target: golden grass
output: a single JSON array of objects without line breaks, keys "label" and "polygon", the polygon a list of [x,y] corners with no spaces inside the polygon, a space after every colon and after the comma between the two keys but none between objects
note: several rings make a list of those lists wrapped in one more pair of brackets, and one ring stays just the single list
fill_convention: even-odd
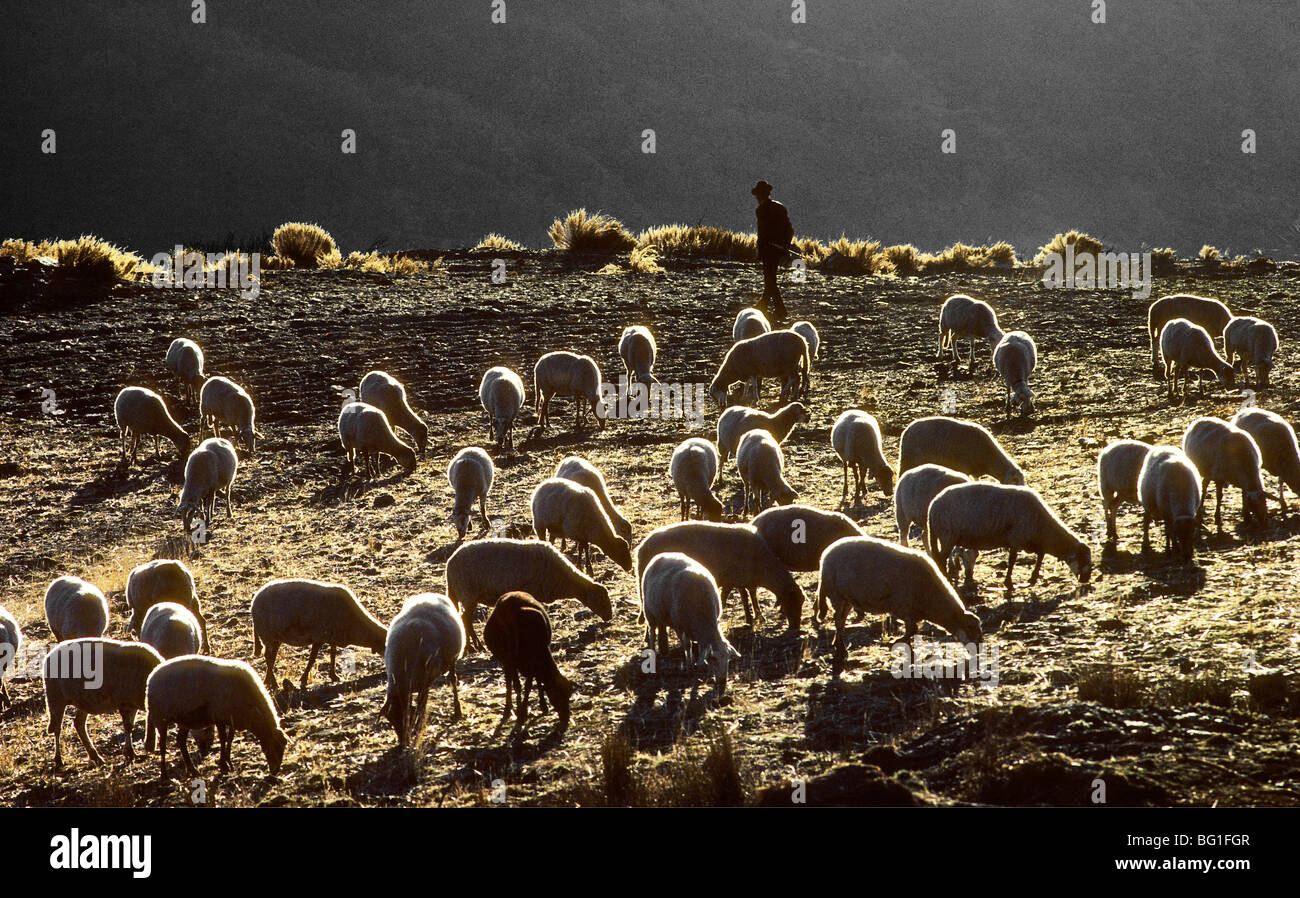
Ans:
[{"label": "golden grass", "polygon": [[637,240],[624,227],[621,222],[603,213],[588,213],[585,207],[571,212],[564,219],[556,219],[547,232],[555,247],[571,252],[620,253],[631,251],[637,244]]},{"label": "golden grass", "polygon": [[1152,274],[1168,275],[1176,271],[1177,256],[1174,249],[1166,247],[1153,249],[1151,253]]},{"label": "golden grass", "polygon": [[920,273],[923,260],[923,256],[914,245],[909,243],[886,247],[882,252],[883,257],[889,268],[890,273],[900,276],[912,276]]},{"label": "golden grass", "polygon": [[341,263],[337,246],[331,235],[317,224],[303,222],[287,222],[277,227],[272,236],[272,247],[276,256],[291,260],[296,268],[335,267]]},{"label": "golden grass", "polygon": [[1105,706],[1118,709],[1145,706],[1179,708],[1200,704],[1209,704],[1221,707],[1231,706],[1235,684],[1219,672],[1201,671],[1189,675],[1158,679],[1146,677],[1136,668],[1109,660],[1088,667],[1077,679],[1076,684],[1080,700],[1093,701]]},{"label": "golden grass", "polygon": [[607,806],[636,807],[716,807],[745,805],[753,786],[738,764],[730,736],[722,726],[712,726],[704,737],[703,753],[688,742],[678,745],[671,755],[639,770],[635,768],[636,754],[625,733],[621,731],[608,732],[602,740],[600,748],[603,788],[599,801]]},{"label": "golden grass", "polygon": [[37,243],[16,238],[6,239],[0,246],[0,256],[9,256],[20,262],[27,262],[40,257],[52,257],[61,269],[86,278],[108,282],[119,280],[137,280],[151,273],[154,268],[137,254],[120,248],[96,236],[84,234],[74,239],[47,240]]},{"label": "golden grass", "polygon": [[750,261],[757,261],[757,236],[753,233],[739,233],[711,226],[689,226],[682,224],[672,224],[649,228],[640,232],[636,238],[639,246],[653,246],[663,255],[699,258],[723,258]]},{"label": "golden grass", "polygon": [[526,248],[524,246],[497,233],[493,232],[483,237],[472,249],[476,251],[483,250],[522,251]]},{"label": "golden grass", "polygon": [[1042,265],[1046,263],[1046,257],[1051,254],[1064,255],[1068,246],[1073,245],[1075,255],[1084,254],[1097,255],[1105,249],[1103,243],[1087,234],[1076,230],[1071,230],[1065,233],[1058,233],[1046,244],[1040,247],[1033,260],[1033,264]]}]

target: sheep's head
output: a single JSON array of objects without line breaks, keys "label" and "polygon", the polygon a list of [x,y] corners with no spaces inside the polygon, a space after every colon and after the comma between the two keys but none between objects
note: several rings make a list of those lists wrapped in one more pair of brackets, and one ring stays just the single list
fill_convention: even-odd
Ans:
[{"label": "sheep's head", "polygon": [[873,473],[881,489],[887,497],[892,498],[895,486],[896,472],[889,465],[884,465]]},{"label": "sheep's head", "polygon": [[1007,485],[1024,486],[1025,482],[1023,471],[1013,464],[1005,470],[999,479],[1002,483]]},{"label": "sheep's head", "polygon": [[1236,372],[1229,366],[1225,365],[1223,371],[1216,372],[1219,382],[1228,388],[1232,388],[1235,386]]},{"label": "sheep's head", "polygon": [[576,690],[574,684],[562,675],[557,675],[556,682],[546,691],[556,710],[561,726],[567,726],[570,720],[571,697]]},{"label": "sheep's head", "polygon": [[708,663],[714,679],[716,689],[719,695],[725,693],[729,664],[731,660],[737,660],[741,658],[740,654],[724,637],[719,636],[720,644],[709,643],[704,646],[702,652],[702,659]]},{"label": "sheep's head", "polygon": [[707,521],[717,523],[722,522],[723,518],[723,507],[722,503],[710,494],[711,501],[702,507],[702,512]]},{"label": "sheep's head", "polygon": [[256,439],[262,435],[256,431],[254,427],[251,425],[242,426],[239,431],[241,441],[247,446],[250,453],[255,453]]},{"label": "sheep's head", "polygon": [[283,729],[277,728],[271,734],[261,741],[261,746],[265,754],[271,776],[277,776],[281,767],[288,739]]},{"label": "sheep's head", "polygon": [[1267,388],[1269,385],[1269,380],[1273,364],[1271,359],[1260,360],[1256,364],[1257,377],[1260,388]]},{"label": "sheep's head", "polygon": [[607,588],[601,584],[590,581],[578,597],[580,602],[595,613],[604,621],[612,620],[612,608],[610,596]]},{"label": "sheep's head", "polygon": [[412,434],[415,440],[418,452],[423,455],[427,448],[428,434],[428,425],[416,418],[412,423]]},{"label": "sheep's head", "polygon": [[416,465],[416,453],[411,447],[399,441],[395,449],[395,457],[402,466],[404,470],[405,474],[409,475],[414,472]]},{"label": "sheep's head", "polygon": [[618,536],[611,546],[611,551],[610,558],[624,570],[630,572],[632,569],[632,563],[631,550],[628,541]]},{"label": "sheep's head", "polygon": [[709,391],[710,396],[720,409],[725,409],[728,405],[728,385],[720,384],[716,379],[710,384]]},{"label": "sheep's head", "polygon": [[1243,493],[1243,514],[1247,522],[1253,522],[1254,526],[1263,527],[1267,526],[1267,497],[1263,488]]},{"label": "sheep's head", "polygon": [[1189,563],[1193,559],[1195,541],[1198,529],[1198,521],[1196,515],[1176,516],[1168,525],[1168,532],[1171,548],[1175,556]]},{"label": "sheep's head", "polygon": [[972,612],[965,610],[954,632],[957,639],[965,645],[978,646],[982,641],[982,625],[980,619]]},{"label": "sheep's head", "polygon": [[794,503],[800,494],[797,491],[787,485],[783,485],[774,493],[774,498],[777,505],[788,505]]},{"label": "sheep's head", "polygon": [[1092,570],[1092,554],[1091,549],[1086,543],[1080,542],[1076,547],[1073,555],[1068,559],[1067,563],[1073,574],[1077,577],[1080,584],[1085,584],[1089,583]]},{"label": "sheep's head", "polygon": [[791,631],[797,631],[800,626],[805,596],[797,582],[791,577],[788,583],[778,590],[774,590],[781,613],[785,618]]},{"label": "sheep's head", "polygon": [[458,535],[458,539],[463,540],[468,530],[470,521],[470,516],[469,512],[456,509],[451,513],[451,520],[456,528]]}]

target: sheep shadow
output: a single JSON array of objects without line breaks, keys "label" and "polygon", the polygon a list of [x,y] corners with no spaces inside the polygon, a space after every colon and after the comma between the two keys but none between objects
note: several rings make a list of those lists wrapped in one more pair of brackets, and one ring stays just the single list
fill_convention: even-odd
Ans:
[{"label": "sheep shadow", "polygon": [[153,486],[161,481],[174,485],[183,483],[183,463],[180,459],[164,463],[157,460],[146,469],[139,461],[136,466],[131,466],[119,458],[115,463],[101,467],[94,478],[78,487],[68,501],[71,507],[93,505],[122,495],[140,492]]},{"label": "sheep shadow", "polygon": [[369,479],[360,471],[349,472],[345,465],[340,465],[337,471],[338,479],[322,486],[311,495],[310,502],[322,505],[332,505],[344,501],[353,501],[364,497],[373,490],[394,485],[409,476],[398,465],[395,471],[388,476],[377,479]]},{"label": "sheep shadow", "polygon": [[317,710],[322,709],[341,696],[363,692],[386,683],[386,674],[377,673],[349,680],[342,679],[336,683],[326,679],[322,682],[313,683],[309,682],[306,689],[299,689],[296,684],[286,679],[282,681],[274,697],[282,714],[300,710]]},{"label": "sheep shadow", "polygon": [[879,743],[938,719],[941,700],[956,694],[964,688],[976,688],[972,683],[958,679],[931,679],[920,676],[897,676],[889,669],[866,670],[856,681],[832,678],[823,683],[811,683],[807,690],[807,710],[804,727],[804,746],[811,750],[840,752]]}]

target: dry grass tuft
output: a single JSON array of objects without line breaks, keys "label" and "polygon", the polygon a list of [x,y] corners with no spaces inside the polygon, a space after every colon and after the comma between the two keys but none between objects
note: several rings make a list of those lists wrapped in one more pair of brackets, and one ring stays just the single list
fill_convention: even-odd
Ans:
[{"label": "dry grass tuft", "polygon": [[556,219],[550,227],[548,233],[555,247],[571,252],[622,253],[631,251],[638,243],[619,221],[602,213],[588,213],[584,207],[571,212],[563,219]]},{"label": "dry grass tuft", "polygon": [[702,753],[688,742],[679,746],[672,755],[639,772],[634,767],[635,751],[622,730],[608,733],[602,741],[600,750],[604,791],[601,798],[606,806],[667,807],[715,807],[744,805],[753,786],[738,764],[730,735],[720,726],[713,726],[706,735]]},{"label": "dry grass tuft", "polygon": [[1046,263],[1046,257],[1051,254],[1065,255],[1068,246],[1073,245],[1075,255],[1084,254],[1090,254],[1095,255],[1101,253],[1104,248],[1103,243],[1087,234],[1076,230],[1071,230],[1063,234],[1058,232],[1047,244],[1040,247],[1033,260],[1033,264],[1042,265]]},{"label": "dry grass tuft", "polygon": [[1162,707],[1175,709],[1201,704],[1229,707],[1236,687],[1232,680],[1218,672],[1206,670],[1187,675],[1158,680],[1144,677],[1138,669],[1111,660],[1092,665],[1077,678],[1078,695],[1081,700],[1094,701],[1105,706],[1118,709],[1146,706]]},{"label": "dry grass tuft", "polygon": [[661,255],[698,258],[718,258],[757,261],[757,236],[753,233],[739,233],[711,226],[688,226],[681,223],[650,228],[640,232],[636,238],[639,246],[654,246]]},{"label": "dry grass tuft", "polygon": [[337,267],[341,262],[337,246],[331,235],[317,224],[302,222],[288,222],[277,227],[272,236],[271,242],[275,255],[292,261],[295,268]]},{"label": "dry grass tuft", "polygon": [[118,280],[137,280],[151,273],[154,268],[138,255],[120,248],[94,235],[82,235],[74,239],[47,240],[36,243],[16,238],[6,239],[0,246],[0,256],[9,256],[20,262],[27,262],[40,257],[52,257],[62,270],[85,278],[107,282]]},{"label": "dry grass tuft", "polygon": [[1171,248],[1156,248],[1151,251],[1152,274],[1169,275],[1176,271],[1177,256],[1175,251]]},{"label": "dry grass tuft", "polygon": [[885,261],[888,265],[891,273],[901,277],[916,275],[920,273],[923,260],[923,255],[910,243],[886,247],[882,252]]},{"label": "dry grass tuft", "polygon": [[526,247],[495,232],[487,235],[476,245],[472,249],[476,251],[481,250],[523,251]]}]

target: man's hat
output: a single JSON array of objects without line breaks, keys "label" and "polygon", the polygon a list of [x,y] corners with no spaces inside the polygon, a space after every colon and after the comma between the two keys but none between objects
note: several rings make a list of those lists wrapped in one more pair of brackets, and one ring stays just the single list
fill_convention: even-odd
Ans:
[{"label": "man's hat", "polygon": [[769,196],[773,189],[773,185],[763,180],[759,180],[751,190],[751,193],[757,197]]}]

